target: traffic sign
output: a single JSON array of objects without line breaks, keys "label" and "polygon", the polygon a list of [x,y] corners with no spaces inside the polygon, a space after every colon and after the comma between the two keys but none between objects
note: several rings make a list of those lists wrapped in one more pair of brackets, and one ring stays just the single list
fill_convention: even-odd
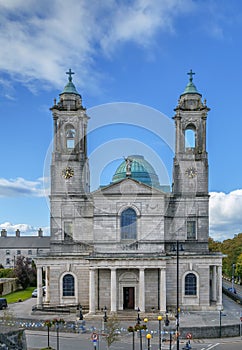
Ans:
[{"label": "traffic sign", "polygon": [[192,334],[191,333],[187,333],[186,338],[188,339],[192,339]]},{"label": "traffic sign", "polygon": [[92,333],[91,338],[92,341],[95,342],[98,340],[98,334],[94,333]]}]

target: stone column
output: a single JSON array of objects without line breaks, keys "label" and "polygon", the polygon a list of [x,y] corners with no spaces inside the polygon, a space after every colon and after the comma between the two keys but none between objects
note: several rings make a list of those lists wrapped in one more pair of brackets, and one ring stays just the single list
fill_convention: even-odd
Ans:
[{"label": "stone column", "polygon": [[222,305],[222,266],[218,266],[217,268],[218,270],[218,290],[217,305],[223,306]]},{"label": "stone column", "polygon": [[48,265],[46,268],[46,292],[45,301],[46,303],[50,303],[50,268]]},{"label": "stone column", "polygon": [[160,312],[166,312],[166,271],[163,267],[163,269],[160,269],[160,293],[159,298],[160,298],[159,302],[160,306]]},{"label": "stone column", "polygon": [[212,301],[217,301],[217,266],[213,265],[212,268]]},{"label": "stone column", "polygon": [[95,270],[94,268],[90,268],[89,273],[89,313],[95,314],[95,281]]},{"label": "stone column", "polygon": [[116,273],[116,268],[111,268],[111,312],[116,312],[117,310],[117,290]]},{"label": "stone column", "polygon": [[141,312],[145,312],[145,283],[144,268],[140,268],[139,271],[139,306]]},{"label": "stone column", "polygon": [[43,301],[43,297],[42,280],[42,267],[37,267],[37,307],[40,308],[42,307]]}]

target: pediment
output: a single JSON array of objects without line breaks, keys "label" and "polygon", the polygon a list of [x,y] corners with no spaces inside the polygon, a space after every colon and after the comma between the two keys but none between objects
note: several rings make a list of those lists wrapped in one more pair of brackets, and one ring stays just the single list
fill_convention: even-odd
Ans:
[{"label": "pediment", "polygon": [[128,195],[133,194],[152,195],[165,195],[165,193],[155,188],[149,186],[143,183],[137,181],[133,179],[127,178],[115,183],[111,184],[100,189],[94,192],[93,193],[94,197],[96,195]]}]

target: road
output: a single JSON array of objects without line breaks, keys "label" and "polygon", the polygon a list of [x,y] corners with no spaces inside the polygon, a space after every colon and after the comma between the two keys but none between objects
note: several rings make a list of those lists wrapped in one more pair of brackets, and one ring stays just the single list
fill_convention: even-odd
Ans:
[{"label": "road", "polygon": [[[237,295],[240,295],[238,296],[242,297],[242,285],[234,284],[234,288],[236,289]],[[223,286],[226,288],[232,287],[232,283],[231,282],[224,279],[223,280]]]},{"label": "road", "polygon": [[[59,339],[59,350],[106,350],[106,344],[103,339],[98,344],[91,341],[90,334],[65,334],[61,333]],[[215,339],[191,341],[192,349],[201,350],[242,350],[242,339],[238,338],[234,339]],[[26,331],[28,350],[36,350],[47,345],[47,332]],[[110,350],[132,350],[132,336],[128,334],[121,336],[120,340],[112,344]],[[55,333],[51,333],[50,338],[50,346],[51,346],[58,350],[57,347],[57,339]],[[158,350],[158,339],[151,339],[151,350]],[[137,337],[135,339],[135,350],[140,349],[140,343]],[[147,343],[146,339],[143,339],[143,350],[147,350]],[[169,344],[162,344],[162,350],[169,349]],[[185,346],[185,341],[181,339],[180,346],[180,350]],[[176,350],[176,344],[172,344],[171,350]]]}]

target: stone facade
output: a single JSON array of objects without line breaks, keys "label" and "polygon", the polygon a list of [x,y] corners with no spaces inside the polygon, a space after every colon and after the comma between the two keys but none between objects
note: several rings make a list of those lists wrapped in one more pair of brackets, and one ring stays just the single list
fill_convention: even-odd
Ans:
[{"label": "stone facade", "polygon": [[15,236],[10,236],[5,229],[2,228],[0,238],[0,264],[2,264],[4,268],[14,268],[18,257],[23,256],[27,258],[31,262],[33,258],[39,253],[45,253],[49,251],[50,247],[50,237],[46,236],[44,237],[40,228],[37,236],[25,236],[21,235],[20,231],[17,229]]},{"label": "stone facade", "polygon": [[[50,197],[51,211],[51,237],[50,252],[46,254],[37,254],[36,259],[38,282],[38,307],[49,305],[81,305],[93,314],[105,306],[112,312],[129,309],[145,311],[156,310],[160,312],[180,308],[184,310],[219,310],[222,306],[222,254],[211,254],[208,249],[209,196],[208,191],[208,157],[206,147],[206,120],[209,109],[194,86],[191,73],[190,80],[175,109],[176,146],[173,169],[173,186],[171,192],[163,191],[163,186],[153,186],[145,169],[146,161],[138,155],[126,159],[126,172],[122,178],[122,173],[114,175],[112,184],[90,193],[89,171],[86,142],[86,133],[88,118],[80,96],[76,90],[69,71],[69,81],[60,96],[60,100],[51,108],[54,122],[54,145],[51,168],[51,193]],[[185,140],[187,131],[192,134],[195,142],[191,145],[187,145]],[[45,274],[46,295],[43,300],[42,291],[43,270]],[[139,180],[137,173],[140,164],[142,171],[143,180]],[[125,169],[125,164],[118,169]],[[150,164],[147,169],[153,169]],[[153,178],[157,179],[156,175],[152,174]]]}]

